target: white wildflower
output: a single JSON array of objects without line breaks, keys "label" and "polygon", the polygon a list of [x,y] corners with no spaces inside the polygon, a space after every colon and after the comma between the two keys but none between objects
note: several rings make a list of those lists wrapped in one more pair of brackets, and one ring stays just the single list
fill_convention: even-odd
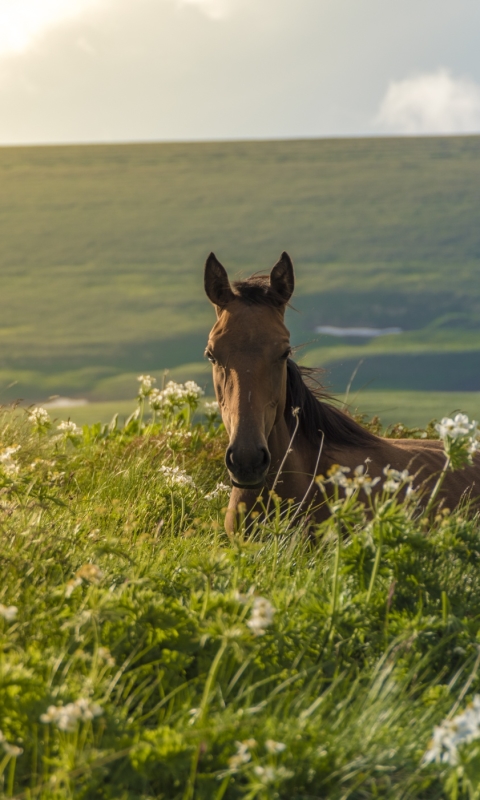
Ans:
[{"label": "white wildflower", "polygon": [[472,703],[467,707],[465,711],[450,720],[445,720],[438,726],[434,726],[433,737],[423,758],[423,763],[428,764],[433,762],[454,765],[458,764],[458,748],[464,744],[468,744],[480,737],[480,695],[476,695]]},{"label": "white wildflower", "polygon": [[350,468],[341,466],[335,463],[328,471],[327,473],[329,477],[328,482],[329,482],[336,486],[344,488],[348,487],[348,480],[345,475],[350,472]]},{"label": "white wildflower", "polygon": [[176,486],[196,488],[196,486],[191,476],[190,476],[183,470],[178,467],[161,466],[160,468],[160,472],[165,478],[168,485],[172,488]]},{"label": "white wildflower", "polygon": [[413,476],[410,475],[407,469],[400,471],[393,469],[388,465],[384,468],[383,472],[387,479],[383,484],[383,490],[389,493],[394,493],[404,485],[409,484],[413,481]]},{"label": "white wildflower", "polygon": [[204,408],[207,412],[214,413],[218,413],[219,411],[219,405],[217,401],[208,401],[204,403]]},{"label": "white wildflower", "polygon": [[187,399],[196,401],[197,400],[204,395],[203,389],[197,384],[193,381],[187,381],[184,385],[184,389]]},{"label": "white wildflower", "polygon": [[226,485],[225,483],[219,482],[213,491],[205,495],[205,500],[213,500],[217,499],[221,495],[222,495],[231,491],[231,486]]},{"label": "white wildflower", "polygon": [[85,580],[91,583],[97,584],[103,579],[104,575],[102,571],[99,567],[91,563],[87,563],[82,565],[76,573],[76,578],[81,580]]},{"label": "white wildflower", "polygon": [[140,384],[138,392],[138,396],[142,398],[147,397],[151,394],[153,388],[153,384],[156,383],[156,379],[149,375],[140,375],[137,380],[138,380]]},{"label": "white wildflower", "polygon": [[149,400],[152,410],[157,411],[163,411],[167,413],[172,413],[177,409],[188,404],[193,407],[197,406],[199,398],[204,394],[203,390],[193,381],[188,381],[184,384],[179,384],[173,381],[169,381],[163,390],[149,390]]},{"label": "white wildflower", "polygon": [[254,768],[254,772],[261,781],[265,784],[276,782],[276,781],[289,778],[293,776],[294,773],[282,766],[278,767],[267,766],[263,767],[257,764]]},{"label": "white wildflower", "polygon": [[0,603],[0,616],[4,618],[8,622],[12,622],[16,617],[19,609],[15,606],[6,606]]},{"label": "white wildflower", "polygon": [[39,428],[45,427],[49,427],[51,423],[50,417],[48,412],[45,408],[41,407],[35,407],[30,409],[28,414],[28,418],[30,422]]},{"label": "white wildflower", "polygon": [[40,721],[45,724],[53,723],[61,730],[67,732],[75,732],[79,721],[90,721],[104,713],[101,706],[85,698],[81,698],[64,706],[49,706],[46,713],[41,715]]},{"label": "white wildflower", "polygon": [[67,438],[73,436],[78,436],[82,434],[82,431],[73,421],[70,420],[66,421],[62,421],[56,428]]},{"label": "white wildflower", "polygon": [[277,611],[266,598],[260,597],[255,597],[250,618],[247,623],[248,626],[256,636],[263,635],[266,631],[267,627],[272,624],[274,615]]},{"label": "white wildflower", "polygon": [[4,448],[0,453],[0,467],[7,476],[12,477],[19,473],[20,467],[13,457],[20,449],[20,445],[15,445]]},{"label": "white wildflower", "polygon": [[251,758],[250,750],[257,746],[257,742],[253,739],[248,739],[241,742],[236,742],[237,751],[235,755],[229,758],[228,763],[231,770],[235,770],[244,764],[249,762]]},{"label": "white wildflower", "polygon": [[6,755],[10,756],[15,758],[19,756],[23,753],[23,748],[19,747],[8,742],[2,731],[0,729],[0,745],[4,751]]},{"label": "white wildflower", "polygon": [[478,422],[474,420],[470,421],[467,415],[459,413],[453,418],[444,417],[441,422],[436,424],[435,427],[441,439],[448,439],[453,440],[469,438],[475,439],[478,431]]},{"label": "white wildflower", "polygon": [[99,659],[109,666],[115,666],[115,660],[111,654],[109,648],[103,647],[99,647],[97,651],[97,655]]},{"label": "white wildflower", "polygon": [[265,742],[265,747],[269,753],[274,754],[283,752],[286,748],[285,744],[268,738]]}]

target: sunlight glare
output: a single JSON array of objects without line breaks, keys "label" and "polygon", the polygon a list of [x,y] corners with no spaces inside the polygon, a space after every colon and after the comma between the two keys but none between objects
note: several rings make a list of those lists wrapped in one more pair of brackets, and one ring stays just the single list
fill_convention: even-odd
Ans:
[{"label": "sunlight glare", "polygon": [[22,52],[28,48],[36,36],[42,33],[47,29],[64,20],[75,16],[88,7],[97,4],[100,0],[0,0],[0,55]]}]

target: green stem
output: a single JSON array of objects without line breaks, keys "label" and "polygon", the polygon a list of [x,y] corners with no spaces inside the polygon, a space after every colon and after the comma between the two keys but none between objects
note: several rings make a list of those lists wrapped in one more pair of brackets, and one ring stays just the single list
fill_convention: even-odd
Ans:
[{"label": "green stem", "polygon": [[436,484],[431,494],[425,510],[425,515],[428,515],[432,508],[438,495],[444,481],[446,474],[451,462],[450,456],[447,457],[445,464],[440,474]]},{"label": "green stem", "polygon": [[341,559],[342,537],[342,533],[340,527],[340,523],[337,526],[337,542],[335,554],[333,579],[332,586],[332,602],[331,613],[333,618],[337,609],[339,578],[339,571]]},{"label": "green stem", "polygon": [[171,531],[172,537],[174,534],[175,515],[175,511],[174,494],[172,490],[171,495]]},{"label": "green stem", "polygon": [[382,523],[379,523],[379,541],[376,553],[375,560],[367,594],[366,603],[368,605],[370,601],[372,594],[378,571],[381,559],[383,543],[383,527]]},{"label": "green stem", "polygon": [[[208,706],[212,687],[217,675],[221,660],[227,648],[227,641],[223,640],[221,645],[211,665],[205,685],[200,707],[199,722],[203,725]],[[188,782],[183,796],[183,800],[193,800],[194,796],[195,782],[200,753],[201,741],[197,747],[193,758]]]}]

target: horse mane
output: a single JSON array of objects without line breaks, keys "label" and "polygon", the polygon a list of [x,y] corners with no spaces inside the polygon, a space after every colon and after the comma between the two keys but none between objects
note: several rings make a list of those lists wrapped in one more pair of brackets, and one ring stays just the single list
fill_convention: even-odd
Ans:
[{"label": "horse mane", "polygon": [[[325,442],[332,446],[346,446],[359,447],[377,445],[381,443],[380,439],[372,433],[361,426],[347,414],[331,404],[335,399],[314,380],[318,370],[300,366],[291,359],[287,360],[287,396],[285,410],[285,419],[292,435],[295,428],[296,419],[291,409],[299,408],[299,429],[314,446],[319,447],[322,440],[322,431],[325,438]],[[316,382],[317,386],[309,387],[305,381],[305,378],[311,382]]]}]

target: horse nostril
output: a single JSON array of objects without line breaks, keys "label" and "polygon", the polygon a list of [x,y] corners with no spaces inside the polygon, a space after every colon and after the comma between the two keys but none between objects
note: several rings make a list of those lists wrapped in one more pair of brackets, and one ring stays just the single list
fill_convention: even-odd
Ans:
[{"label": "horse nostril", "polygon": [[268,450],[265,446],[259,449],[261,449],[262,457],[262,466],[264,467],[268,467],[270,463],[270,455]]},{"label": "horse nostril", "polygon": [[233,466],[234,461],[233,454],[233,449],[230,445],[227,449],[225,457],[227,468],[231,469]]}]

